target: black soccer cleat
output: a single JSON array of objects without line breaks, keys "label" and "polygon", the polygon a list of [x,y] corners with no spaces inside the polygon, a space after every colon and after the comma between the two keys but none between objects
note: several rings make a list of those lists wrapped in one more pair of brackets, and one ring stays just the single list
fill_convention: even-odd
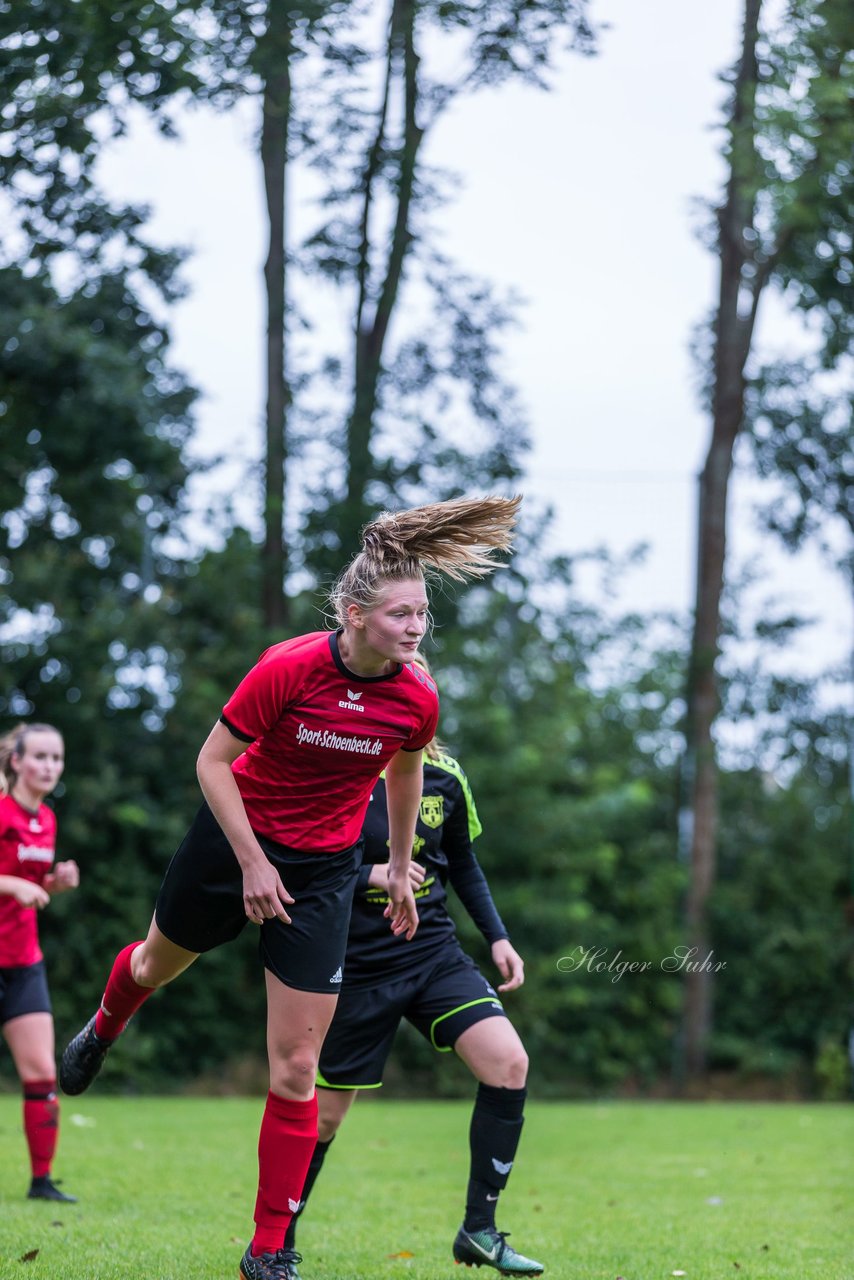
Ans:
[{"label": "black soccer cleat", "polygon": [[283,1248],[274,1253],[266,1253],[252,1257],[250,1244],[247,1248],[241,1261],[238,1274],[241,1280],[301,1280],[296,1265],[302,1262],[302,1255],[293,1249]]},{"label": "black soccer cleat", "polygon": [[453,1252],[454,1262],[472,1266],[491,1266],[504,1276],[540,1276],[544,1269],[543,1264],[519,1254],[506,1243],[507,1232],[499,1232],[493,1228],[485,1228],[470,1233],[461,1227],[454,1241]]},{"label": "black soccer cleat", "polygon": [[77,1198],[61,1191],[58,1185],[48,1176],[40,1176],[33,1179],[26,1198],[68,1203],[77,1203]]},{"label": "black soccer cleat", "polygon": [[59,1079],[60,1087],[65,1094],[74,1096],[83,1093],[91,1084],[100,1070],[113,1042],[100,1038],[95,1031],[95,1014],[81,1031],[70,1041],[63,1052],[60,1064]]}]

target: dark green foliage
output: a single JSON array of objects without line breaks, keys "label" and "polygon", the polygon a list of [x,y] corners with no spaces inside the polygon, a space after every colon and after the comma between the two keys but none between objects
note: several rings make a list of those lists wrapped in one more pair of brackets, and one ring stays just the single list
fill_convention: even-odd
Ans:
[{"label": "dark green foliage", "polygon": [[[840,508],[850,491],[843,422],[829,420],[831,396],[841,404],[850,387],[851,311],[845,304],[854,276],[850,227],[854,213],[852,66],[849,54],[850,12],[844,0],[792,0],[780,8],[744,0],[741,48],[726,81],[732,87],[725,107],[723,152],[728,172],[709,241],[720,261],[718,298],[707,339],[696,347],[706,361],[702,379],[712,424],[708,452],[700,475],[695,616],[686,690],[686,745],[683,772],[684,816],[679,832],[691,871],[685,918],[698,951],[708,947],[720,814],[715,727],[720,705],[721,602],[726,583],[727,496],[738,436],[753,422],[761,470],[782,478],[786,490],[780,512],[772,509],[767,523],[793,547]],[[753,346],[761,299],[769,286],[806,319],[802,361],[781,361],[763,373]],[[679,1070],[697,1078],[706,1071],[712,1016],[712,979],[701,972],[688,978]],[[832,373],[827,388],[809,385],[818,370]]]},{"label": "dark green foliage", "polygon": [[0,609],[6,677],[0,703],[3,717],[29,715],[48,702],[59,727],[94,750],[104,714],[140,733],[146,720],[169,706],[169,655],[160,638],[169,612],[168,584],[181,573],[173,532],[180,515],[187,470],[182,458],[193,393],[164,363],[165,333],[140,306],[121,275],[109,276],[62,299],[44,276],[30,279],[13,267],[2,271],[2,324],[9,336],[0,362],[0,414],[4,443],[0,481],[3,593]]},{"label": "dark green foliage", "polygon": [[756,770],[724,774],[721,846],[721,881],[714,907],[715,948],[728,965],[717,981],[717,1030],[711,1050],[717,1065],[763,1074],[799,1068],[807,1080],[825,1041],[844,1045],[854,1012],[851,999],[854,953],[848,910],[851,902],[849,829],[851,804],[846,794],[846,768],[843,760],[832,761],[810,752],[795,775],[783,785]]},{"label": "dark green foliage", "polygon": [[126,131],[130,103],[141,103],[158,114],[162,131],[171,132],[165,108],[182,92],[200,87],[192,68],[205,43],[191,31],[188,19],[195,5],[184,5],[176,15],[160,3],[139,3],[126,15],[103,3],[66,4],[52,0],[33,0],[25,4],[0,4],[0,68],[4,106],[0,130],[0,183],[13,209],[16,233],[7,236],[2,263],[27,260],[36,270],[60,257],[65,270],[72,261],[78,279],[102,280],[107,262],[123,262],[172,300],[181,292],[175,271],[182,255],[174,250],[153,248],[144,235],[148,209],[113,203],[98,188],[93,173],[105,141]]},{"label": "dark green foliage", "polygon": [[841,521],[846,546],[850,545],[854,516],[850,460],[852,386],[850,364],[854,270],[851,229],[854,224],[854,72],[850,55],[850,8],[843,0],[799,0],[791,5],[784,38],[769,43],[763,68],[765,87],[760,98],[760,150],[765,188],[763,214],[771,213],[778,243],[762,247],[783,296],[809,319],[810,334],[801,357],[766,362],[753,371],[747,402],[748,438],[760,475],[782,481],[783,499],[764,504],[763,521],[793,551],[810,539],[827,540],[828,530]]},{"label": "dark green foliage", "polygon": [[[146,312],[121,273],[107,275],[62,298],[43,274],[33,277],[9,267],[2,272],[2,321],[8,337],[0,365],[0,399],[4,448],[0,472],[3,593],[0,609],[0,647],[5,677],[0,702],[4,727],[23,717],[56,723],[67,742],[68,768],[57,802],[62,849],[82,865],[83,889],[55,906],[63,943],[54,976],[60,1016],[70,992],[89,993],[103,965],[103,951],[124,941],[130,919],[146,927],[159,849],[174,838],[159,799],[161,776],[155,734],[174,699],[177,677],[171,626],[174,584],[182,575],[178,526],[188,472],[182,457],[193,393],[166,364],[167,334]],[[51,953],[53,912],[45,917],[46,944]]]},{"label": "dark green foliage", "polygon": [[827,541],[828,528],[837,522],[844,531],[845,545],[849,547],[854,528],[854,477],[850,463],[852,436],[851,390],[842,377],[828,379],[815,359],[795,363],[780,362],[764,366],[749,397],[752,452],[760,475],[782,484],[782,496],[763,505],[762,518],[767,528],[779,537],[789,551],[796,551],[809,540]]},{"label": "dark green foliage", "polygon": [[[854,92],[854,68],[850,57],[851,15],[846,0],[791,0],[779,32],[771,35],[762,50],[761,72],[765,87],[759,98],[758,143],[761,218],[755,228],[760,251],[770,257],[776,277],[787,298],[816,322],[823,339],[822,362],[830,368],[849,352],[854,329],[850,302],[854,271],[851,230],[854,213],[854,115],[850,109]],[[768,226],[773,227],[776,245],[766,241]]]},{"label": "dark green foliage", "polygon": [[[642,657],[636,681],[597,690],[591,671],[618,653],[629,656],[636,638],[629,623],[623,633],[575,605],[556,571],[552,575],[552,606],[564,591],[569,604],[540,612],[529,603],[535,585],[514,605],[505,590],[472,592],[463,636],[439,636],[437,664],[443,695],[443,725],[470,776],[485,829],[478,851],[513,940],[528,964],[527,986],[507,1003],[530,1052],[534,1085],[563,1093],[612,1085],[631,1077],[647,1081],[668,1070],[678,985],[656,967],[675,940],[682,878],[673,849],[673,757],[663,768],[638,747],[645,734],[663,742],[667,696],[646,708]],[[655,960],[656,972],[616,980],[594,967],[602,962]],[[463,922],[462,934],[492,973],[482,945]]]}]

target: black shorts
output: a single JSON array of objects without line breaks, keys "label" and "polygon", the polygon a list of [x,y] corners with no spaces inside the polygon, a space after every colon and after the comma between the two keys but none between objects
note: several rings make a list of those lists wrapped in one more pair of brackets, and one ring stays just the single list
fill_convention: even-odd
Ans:
[{"label": "black shorts", "polygon": [[33,1013],[52,1013],[52,1009],[44,962],[40,961],[31,965],[10,967],[0,967],[0,1026],[18,1017]]},{"label": "black shorts", "polygon": [[446,945],[433,962],[391,981],[379,980],[372,986],[347,987],[342,993],[321,1051],[317,1083],[321,1086],[344,1089],[381,1087],[383,1071],[400,1021],[404,1017],[440,1052],[449,1052],[462,1032],[483,1019],[506,1015],[496,993],[458,944]]},{"label": "black shorts", "polygon": [[[260,926],[259,950],[264,966],[286,985],[299,990],[339,994],[354,887],[361,856],[360,845],[329,855],[292,850],[258,835],[260,845],[295,901],[286,908],[292,922],[289,926],[278,919],[266,920]],[[203,804],[167,869],[155,906],[155,922],[162,933],[178,946],[201,954],[235,938],[248,923],[243,902],[243,876],[238,860],[207,804]]]}]

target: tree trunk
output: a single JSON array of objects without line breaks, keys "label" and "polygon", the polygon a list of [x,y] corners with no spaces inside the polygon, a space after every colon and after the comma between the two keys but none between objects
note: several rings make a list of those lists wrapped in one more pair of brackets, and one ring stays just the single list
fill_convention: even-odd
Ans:
[{"label": "tree trunk", "polygon": [[265,627],[279,632],[287,625],[288,611],[284,582],[288,567],[284,525],[287,469],[287,419],[290,397],[285,366],[286,324],[286,283],[285,206],[288,136],[290,109],[291,8],[270,0],[268,28],[258,44],[258,64],[264,83],[260,147],[269,230],[268,251],[264,268],[267,309],[265,447],[264,464],[264,540],[262,554],[262,614]]},{"label": "tree trunk", "polygon": [[[415,49],[415,0],[394,0],[389,30],[389,46],[384,97],[375,142],[369,154],[365,175],[359,275],[359,292],[356,317],[353,402],[347,426],[347,496],[341,515],[340,534],[343,551],[357,550],[359,530],[370,513],[365,500],[372,467],[372,441],[384,349],[411,239],[409,220],[413,196],[418,150],[424,134],[415,121],[418,103],[418,56]],[[392,81],[402,66],[403,135],[398,168],[394,224],[379,294],[372,316],[368,314],[369,263],[372,256],[369,229],[374,193],[374,176],[384,140]]]},{"label": "tree trunk", "polygon": [[680,1075],[699,1076],[706,1070],[708,1041],[712,1025],[712,981],[714,960],[710,962],[709,902],[715,880],[718,821],[718,781],[712,729],[719,709],[716,669],[719,646],[726,546],[727,497],[735,443],[743,422],[745,397],[745,367],[752,339],[759,293],[768,273],[744,275],[750,249],[743,232],[753,226],[756,172],[754,111],[757,77],[756,48],[761,0],[745,0],[743,48],[734,87],[730,134],[730,171],[724,204],[719,212],[720,286],[715,325],[712,404],[712,437],[700,480],[698,511],[698,542],[695,617],[688,677],[684,785],[688,810],[681,831],[691,867],[686,909],[687,940],[693,967],[686,972]]}]

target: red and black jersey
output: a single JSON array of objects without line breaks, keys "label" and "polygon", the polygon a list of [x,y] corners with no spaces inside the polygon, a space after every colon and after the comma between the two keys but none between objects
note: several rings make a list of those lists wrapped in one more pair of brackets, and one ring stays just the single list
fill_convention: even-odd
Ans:
[{"label": "red and black jersey", "polygon": [[437,759],[425,761],[423,791],[412,856],[424,866],[426,874],[415,894],[420,923],[414,938],[406,941],[392,934],[383,913],[389,899],[385,891],[371,887],[368,882],[372,864],[388,862],[388,822],[384,778],[378,780],[370,800],[363,830],[363,861],[352,910],[342,988],[379,984],[427,964],[433,953],[444,950],[456,937],[456,927],[449,912],[446,888],[448,881],[488,944],[508,936],[471,845],[482,829],[467,778],[456,759],[442,754]]},{"label": "red and black jersey", "polygon": [[349,671],[340,656],[337,633],[316,632],[277,644],[266,651],[223,708],[222,721],[234,735],[251,744],[231,766],[251,825],[256,832],[294,849],[324,853],[341,851],[357,842],[371,791],[379,774],[398,750],[420,751],[433,738],[438,718],[438,699],[434,682],[418,667],[407,664],[386,675],[364,677]]},{"label": "red and black jersey", "polygon": [[[0,875],[12,876],[42,885],[46,875],[52,870],[55,854],[56,820],[54,812],[43,803],[35,813],[26,809],[10,795],[0,797]],[[43,958],[39,944],[36,908],[22,907],[15,898],[6,893],[0,893],[0,967],[24,966],[34,964]]]}]

